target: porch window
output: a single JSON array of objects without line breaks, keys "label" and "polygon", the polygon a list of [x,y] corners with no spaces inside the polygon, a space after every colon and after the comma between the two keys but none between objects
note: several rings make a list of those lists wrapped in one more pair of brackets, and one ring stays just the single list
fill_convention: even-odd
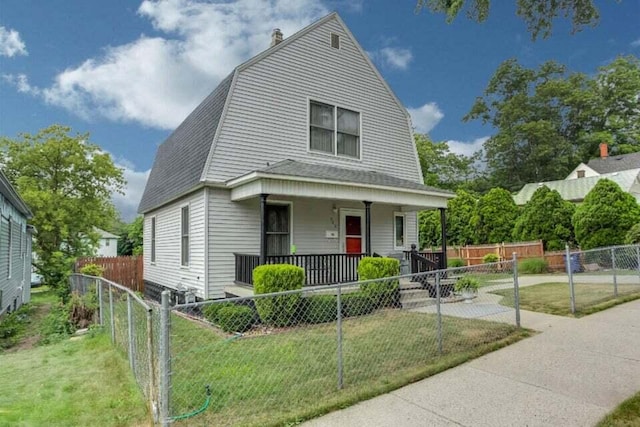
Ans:
[{"label": "porch window", "polygon": [[356,158],[360,158],[360,114],[357,112],[311,100],[310,105],[310,150],[336,155]]},{"label": "porch window", "polygon": [[402,250],[406,247],[405,244],[406,219],[406,215],[400,213],[394,213],[394,250]]},{"label": "porch window", "polygon": [[184,206],[181,210],[181,266],[188,266],[189,264],[189,206]]},{"label": "porch window", "polygon": [[156,258],[156,217],[152,217],[151,220],[151,262],[155,264]]},{"label": "porch window", "polygon": [[267,256],[276,255],[288,255],[290,252],[290,214],[289,205],[267,205]]}]

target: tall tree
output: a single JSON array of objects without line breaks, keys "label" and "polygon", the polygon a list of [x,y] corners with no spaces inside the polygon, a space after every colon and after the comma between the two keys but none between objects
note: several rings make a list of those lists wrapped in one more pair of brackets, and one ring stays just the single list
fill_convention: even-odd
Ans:
[{"label": "tall tree", "polygon": [[70,135],[71,128],[53,124],[34,135],[24,133],[18,139],[0,138],[0,161],[5,172],[35,214],[31,221],[37,231],[34,250],[36,254],[34,265],[47,284],[54,286],[64,284],[64,278],[74,257],[90,254],[99,237],[93,227],[108,229],[118,215],[111,201],[112,192],[122,190],[124,183],[122,170],[115,166],[109,154],[101,151],[99,147],[89,142],[89,134]]},{"label": "tall tree", "polygon": [[425,184],[432,186],[451,190],[455,190],[460,187],[468,187],[479,175],[477,170],[474,166],[479,157],[479,155],[469,156],[453,153],[446,142],[433,142],[428,135],[422,134],[415,134],[414,137],[419,160],[423,175]]},{"label": "tall tree", "polygon": [[447,204],[447,230],[448,240],[451,245],[458,245],[462,246],[473,243],[475,239],[476,230],[473,224],[473,219],[476,212],[478,200],[476,196],[464,190],[457,190],[455,198],[449,200]]},{"label": "tall tree", "polygon": [[616,245],[624,243],[626,235],[633,226],[640,222],[640,206],[632,195],[623,191],[615,182],[607,179],[601,179],[587,195],[572,217],[572,221],[575,231],[577,242],[583,250],[612,245]]},{"label": "tall tree", "polygon": [[578,163],[596,155],[599,142],[610,142],[612,154],[640,150],[640,109],[637,104],[640,93],[640,60],[633,57],[619,57],[610,64],[601,68],[596,76],[592,77],[579,73],[567,75],[565,67],[550,60],[536,70],[524,68],[513,58],[501,64],[489,82],[483,96],[478,98],[464,120],[478,119],[495,127],[498,131],[483,146],[491,181],[495,185],[502,185],[511,190],[520,189],[525,183],[562,179]]},{"label": "tall tree", "polygon": [[513,238],[517,241],[543,240],[545,250],[558,250],[564,248],[566,243],[573,244],[575,238],[571,220],[576,207],[571,203],[562,199],[561,195],[555,190],[550,190],[547,186],[542,186],[536,190],[516,221],[513,232]]},{"label": "tall tree", "polygon": [[500,188],[494,188],[479,199],[472,223],[475,228],[475,243],[478,244],[508,242],[512,240],[512,233],[518,213],[518,209],[513,200],[512,196],[507,190]]},{"label": "tall tree", "polygon": [[[551,33],[553,25],[553,21],[557,16],[562,15],[566,18],[571,17],[573,33],[580,31],[586,26],[595,26],[599,21],[599,13],[593,0],[517,0],[517,13],[526,23],[533,40],[541,36],[546,39]],[[484,22],[489,16],[491,0],[417,0],[417,10],[427,7],[433,12],[446,14],[448,23],[453,21],[460,13],[466,7],[468,17],[478,22]]]},{"label": "tall tree", "polygon": [[123,224],[123,225],[118,233],[119,237],[118,244],[118,255],[124,256],[141,255],[143,250],[143,216],[138,216],[134,221],[128,224]]}]

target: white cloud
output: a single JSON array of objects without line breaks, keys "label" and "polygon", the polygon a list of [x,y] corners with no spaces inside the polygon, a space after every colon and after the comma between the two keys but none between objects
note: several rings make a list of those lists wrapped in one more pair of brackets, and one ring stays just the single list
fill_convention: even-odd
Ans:
[{"label": "white cloud", "polygon": [[127,183],[124,189],[124,194],[114,193],[112,197],[112,201],[120,213],[123,220],[130,223],[137,215],[137,209],[143,193],[150,171],[136,171],[133,165],[129,162],[125,160],[116,160],[116,166],[123,169],[123,175]]},{"label": "white cloud", "polygon": [[450,140],[446,141],[449,147],[451,152],[464,155],[469,156],[482,149],[484,144],[489,138],[489,135],[484,137],[477,138],[472,141],[462,141]]},{"label": "white cloud", "polygon": [[413,59],[413,55],[410,49],[395,47],[384,47],[375,51],[369,52],[369,56],[375,61],[384,66],[395,69],[406,70]]},{"label": "white cloud", "polygon": [[16,55],[28,55],[25,44],[21,38],[19,32],[13,29],[8,29],[4,26],[0,26],[0,56],[12,57]]},{"label": "white cloud", "polygon": [[18,75],[10,74],[3,74],[2,77],[6,82],[16,87],[18,92],[33,95],[38,95],[41,93],[39,89],[31,85],[30,84],[26,75],[24,74],[16,74]]},{"label": "white cloud", "polygon": [[444,116],[444,115],[438,107],[436,103],[432,102],[433,103],[427,103],[420,107],[416,108],[409,108],[407,109],[411,117],[413,125],[417,133],[427,133],[433,129]]},{"label": "white cloud", "polygon": [[630,43],[631,46],[634,47],[640,47],[640,38]]},{"label": "white cloud", "polygon": [[162,36],[152,37],[144,35],[127,44],[106,48],[103,55],[88,59],[78,66],[68,68],[56,76],[51,87],[39,89],[31,87],[31,93],[39,93],[48,103],[62,107],[85,118],[98,115],[114,121],[137,122],[147,126],[165,129],[175,128],[183,119],[235,66],[268,47],[273,28],[280,28],[286,37],[327,13],[325,7],[313,0],[240,0],[232,3],[189,0],[171,0],[160,2],[144,0],[138,10],[138,15],[149,20]]}]

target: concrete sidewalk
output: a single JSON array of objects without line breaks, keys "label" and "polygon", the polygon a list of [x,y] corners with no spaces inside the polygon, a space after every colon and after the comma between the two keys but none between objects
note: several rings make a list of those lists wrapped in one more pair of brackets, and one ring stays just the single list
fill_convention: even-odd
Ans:
[{"label": "concrete sidewalk", "polygon": [[640,390],[640,299],[579,319],[566,318],[522,311],[523,326],[542,331],[540,334],[429,378],[343,410],[338,411],[308,422],[307,426],[438,426],[451,425],[474,426],[587,426],[596,424],[602,417],[624,400]]}]

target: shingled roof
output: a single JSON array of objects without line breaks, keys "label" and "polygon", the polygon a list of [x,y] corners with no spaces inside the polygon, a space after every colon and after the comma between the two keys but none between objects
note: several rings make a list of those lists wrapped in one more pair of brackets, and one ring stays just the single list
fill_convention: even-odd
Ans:
[{"label": "shingled roof", "polygon": [[309,163],[287,159],[261,169],[254,172],[266,175],[286,176],[334,181],[342,183],[348,183],[397,188],[403,188],[447,195],[454,195],[451,192],[433,187],[426,186],[416,182],[402,179],[386,174],[373,171],[349,169],[345,168],[326,165]]},{"label": "shingled roof", "polygon": [[159,206],[166,202],[187,192],[199,184],[218,124],[221,118],[225,103],[229,93],[235,69],[217,87],[179,126],[158,148],[154,163],[138,208],[138,213],[143,213]]},{"label": "shingled roof", "polygon": [[623,155],[619,155],[602,158],[592,159],[586,164],[592,169],[601,174],[625,171],[632,169],[640,168],[640,152]]}]

